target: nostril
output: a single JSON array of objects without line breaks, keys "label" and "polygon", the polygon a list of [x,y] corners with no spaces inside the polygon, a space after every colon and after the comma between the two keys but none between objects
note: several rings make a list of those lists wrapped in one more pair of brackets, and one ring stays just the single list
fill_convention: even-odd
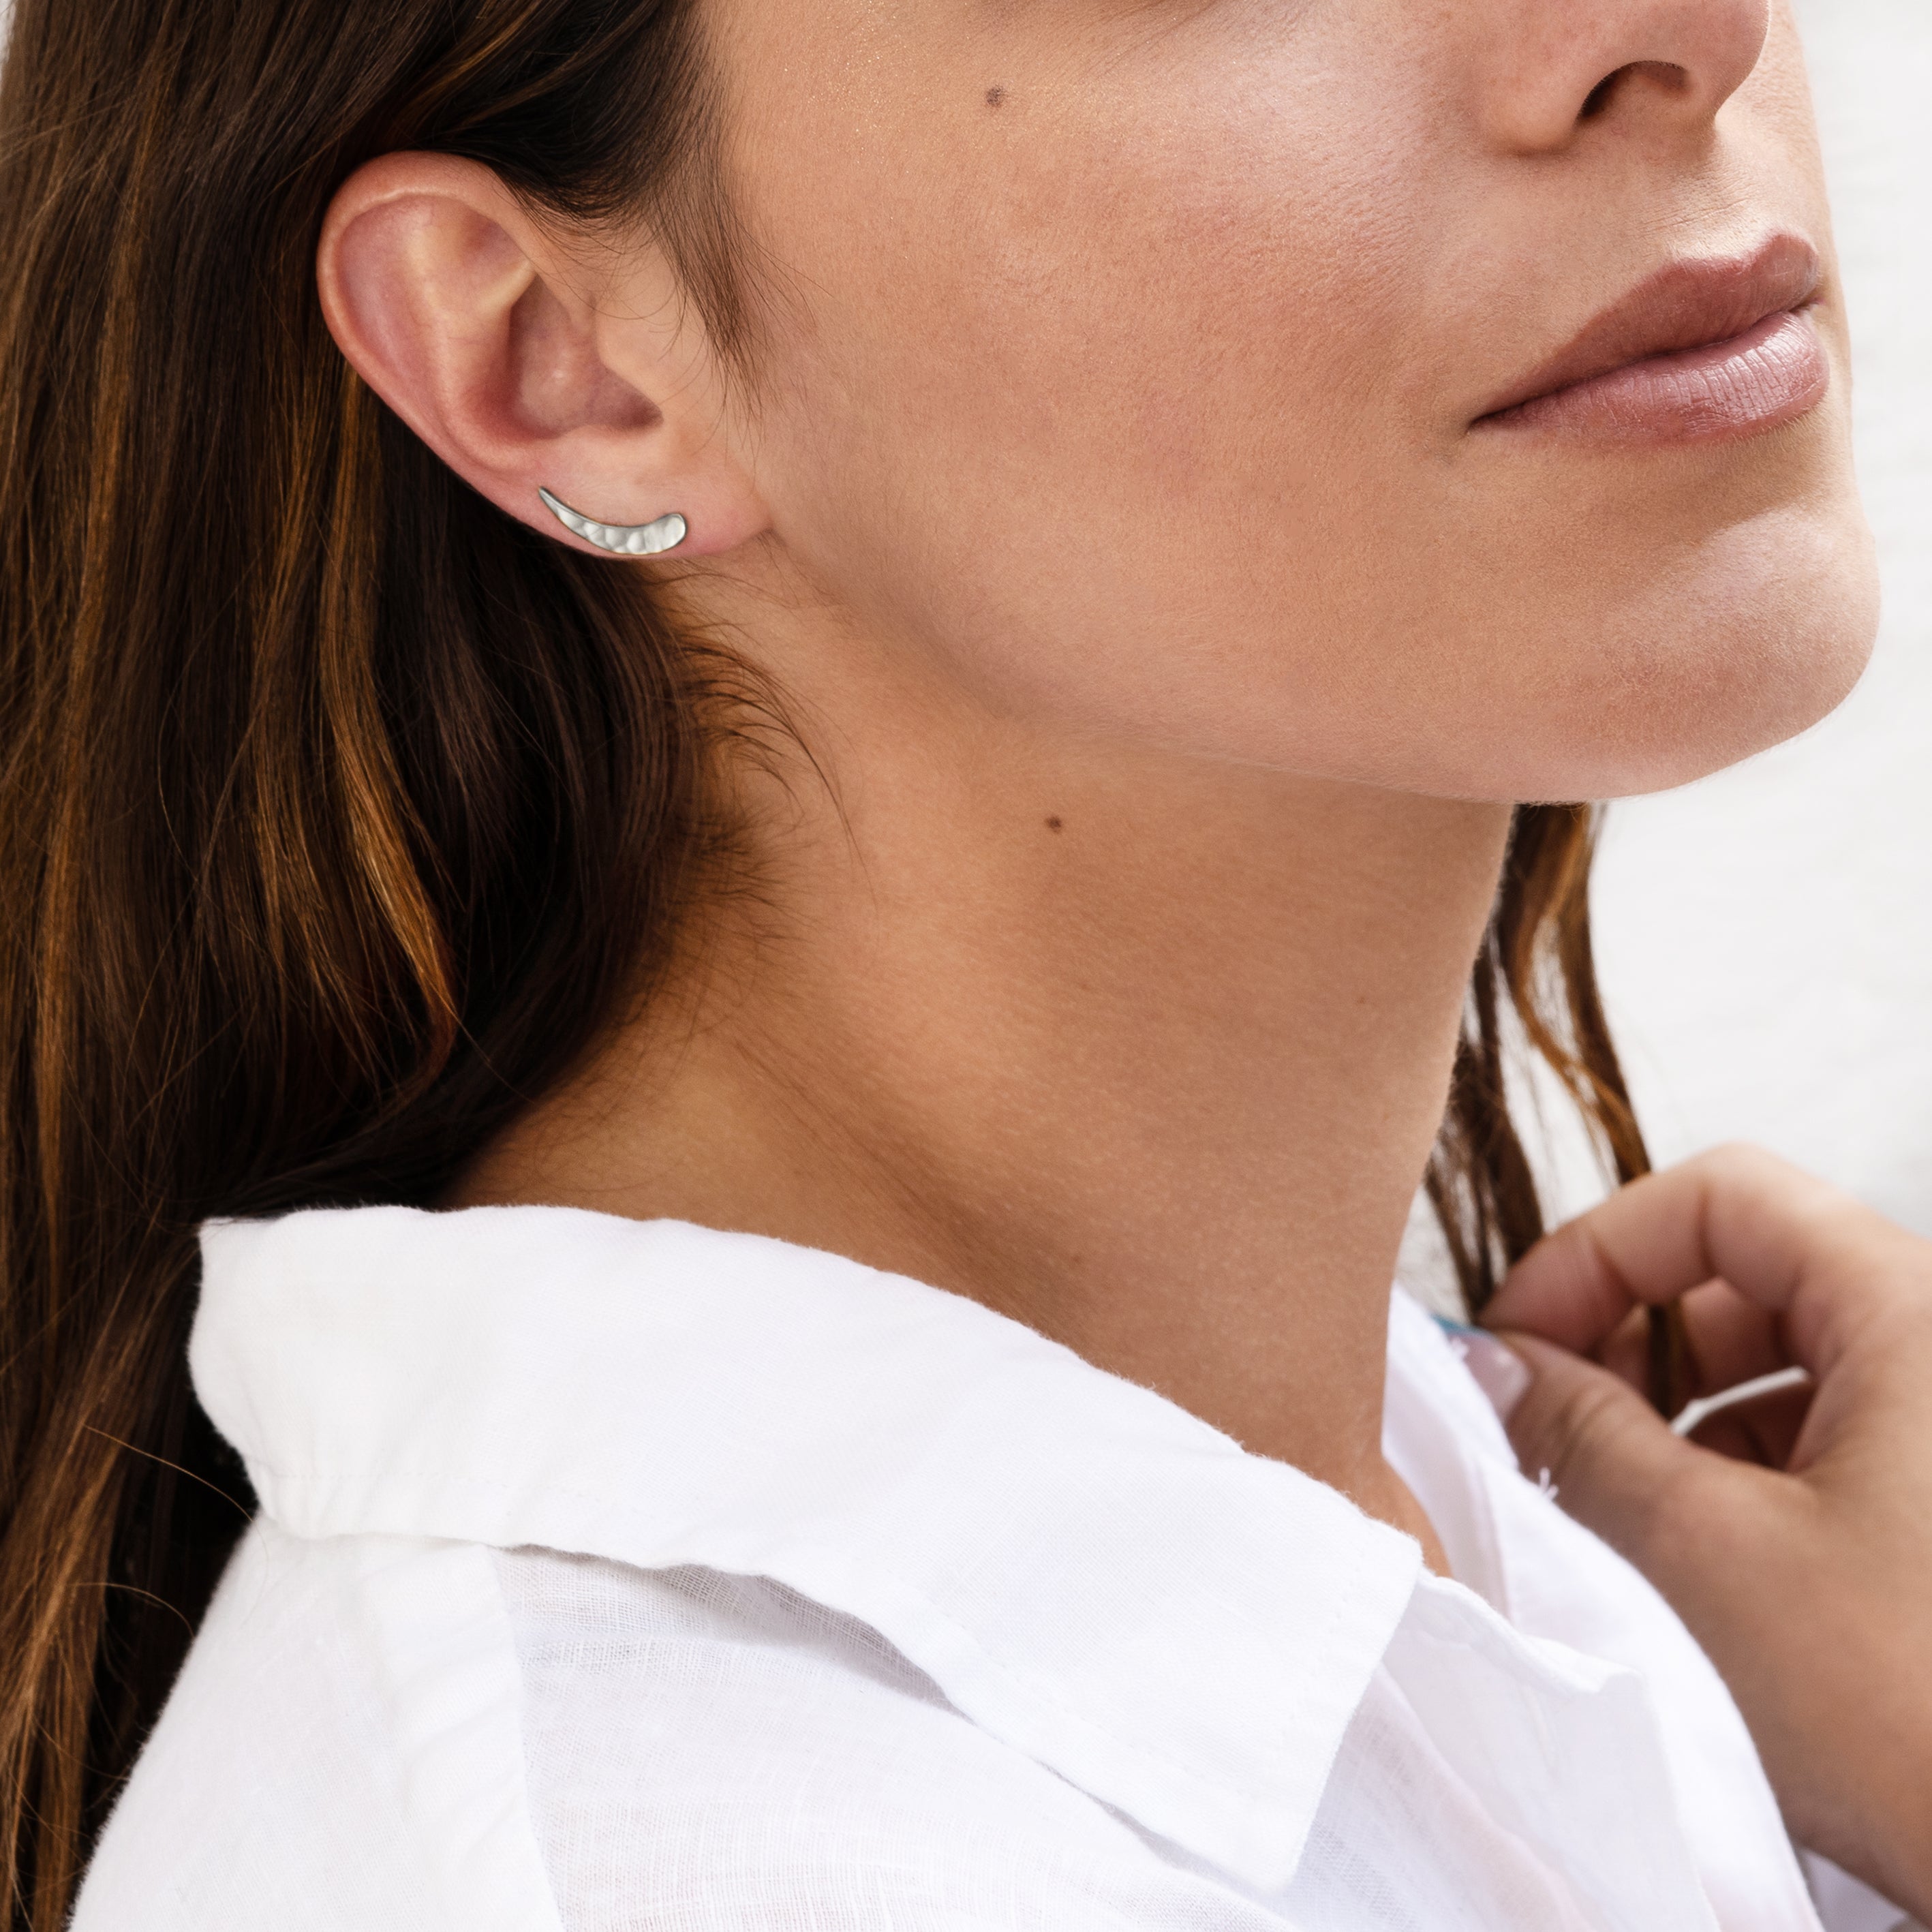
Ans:
[{"label": "nostril", "polygon": [[1580,112],[1579,119],[1592,120],[1602,113],[1607,108],[1621,77],[1630,70],[1627,68],[1620,68],[1598,82],[1586,98]]},{"label": "nostril", "polygon": [[1607,75],[1588,93],[1580,111],[1579,120],[1597,118],[1606,111],[1621,91],[1640,79],[1652,87],[1668,94],[1682,96],[1694,91],[1695,85],[1690,74],[1682,66],[1672,63],[1648,60],[1629,63]]}]

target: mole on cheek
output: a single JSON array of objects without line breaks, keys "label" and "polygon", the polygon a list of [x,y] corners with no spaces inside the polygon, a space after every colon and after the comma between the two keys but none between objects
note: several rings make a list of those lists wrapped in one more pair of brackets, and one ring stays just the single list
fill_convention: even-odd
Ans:
[{"label": "mole on cheek", "polygon": [[1005,90],[1003,86],[995,86],[987,89],[985,96],[986,103],[989,107],[996,109],[1001,106],[1005,98]]},{"label": "mole on cheek", "polygon": [[1063,829],[1063,820],[1058,815],[1048,817],[1045,821],[1046,829],[1058,833]]}]

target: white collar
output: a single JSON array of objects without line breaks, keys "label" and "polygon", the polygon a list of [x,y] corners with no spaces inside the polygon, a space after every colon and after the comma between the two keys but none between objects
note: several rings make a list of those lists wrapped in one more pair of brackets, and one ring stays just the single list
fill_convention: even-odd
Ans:
[{"label": "white collar", "polygon": [[307,1210],[269,1221],[211,1221],[201,1231],[205,1280],[190,1348],[196,1389],[216,1424],[242,1454],[265,1513],[296,1534],[392,1534],[553,1548],[651,1568],[690,1564],[772,1578],[878,1629],[975,1723],[1154,1832],[1264,1891],[1291,1879],[1345,1730],[1407,1608],[1421,1566],[1418,1545],[1290,1466],[1256,1456],[1178,1406],[968,1299],[839,1257],[758,1237],[557,1208],[522,1206],[433,1213],[396,1207]]}]

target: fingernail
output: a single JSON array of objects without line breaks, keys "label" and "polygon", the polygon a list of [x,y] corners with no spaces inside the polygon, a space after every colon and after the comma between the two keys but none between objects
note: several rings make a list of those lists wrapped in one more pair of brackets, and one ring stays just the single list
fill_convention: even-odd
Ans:
[{"label": "fingernail", "polygon": [[1521,1357],[1490,1334],[1479,1330],[1471,1330],[1458,1336],[1468,1370],[1500,1418],[1506,1422],[1532,1384],[1532,1373]]}]

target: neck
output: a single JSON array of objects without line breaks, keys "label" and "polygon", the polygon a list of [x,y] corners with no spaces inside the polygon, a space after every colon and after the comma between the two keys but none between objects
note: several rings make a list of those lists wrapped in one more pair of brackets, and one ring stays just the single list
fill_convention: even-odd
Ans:
[{"label": "neck", "polygon": [[759,1232],[838,1252],[971,1296],[1173,1400],[1258,1452],[1291,1462],[1411,1528],[1414,1514],[1379,1453],[1388,1293],[1404,1223],[1442,1112],[1465,986],[1499,866],[1508,810],[1315,781],[1004,722],[934,678],[902,678],[856,654],[824,660],[825,704],[794,704],[825,778],[790,770],[761,809],[760,890],[724,899],[674,990],[487,1150],[448,1204],[537,1200]]}]

